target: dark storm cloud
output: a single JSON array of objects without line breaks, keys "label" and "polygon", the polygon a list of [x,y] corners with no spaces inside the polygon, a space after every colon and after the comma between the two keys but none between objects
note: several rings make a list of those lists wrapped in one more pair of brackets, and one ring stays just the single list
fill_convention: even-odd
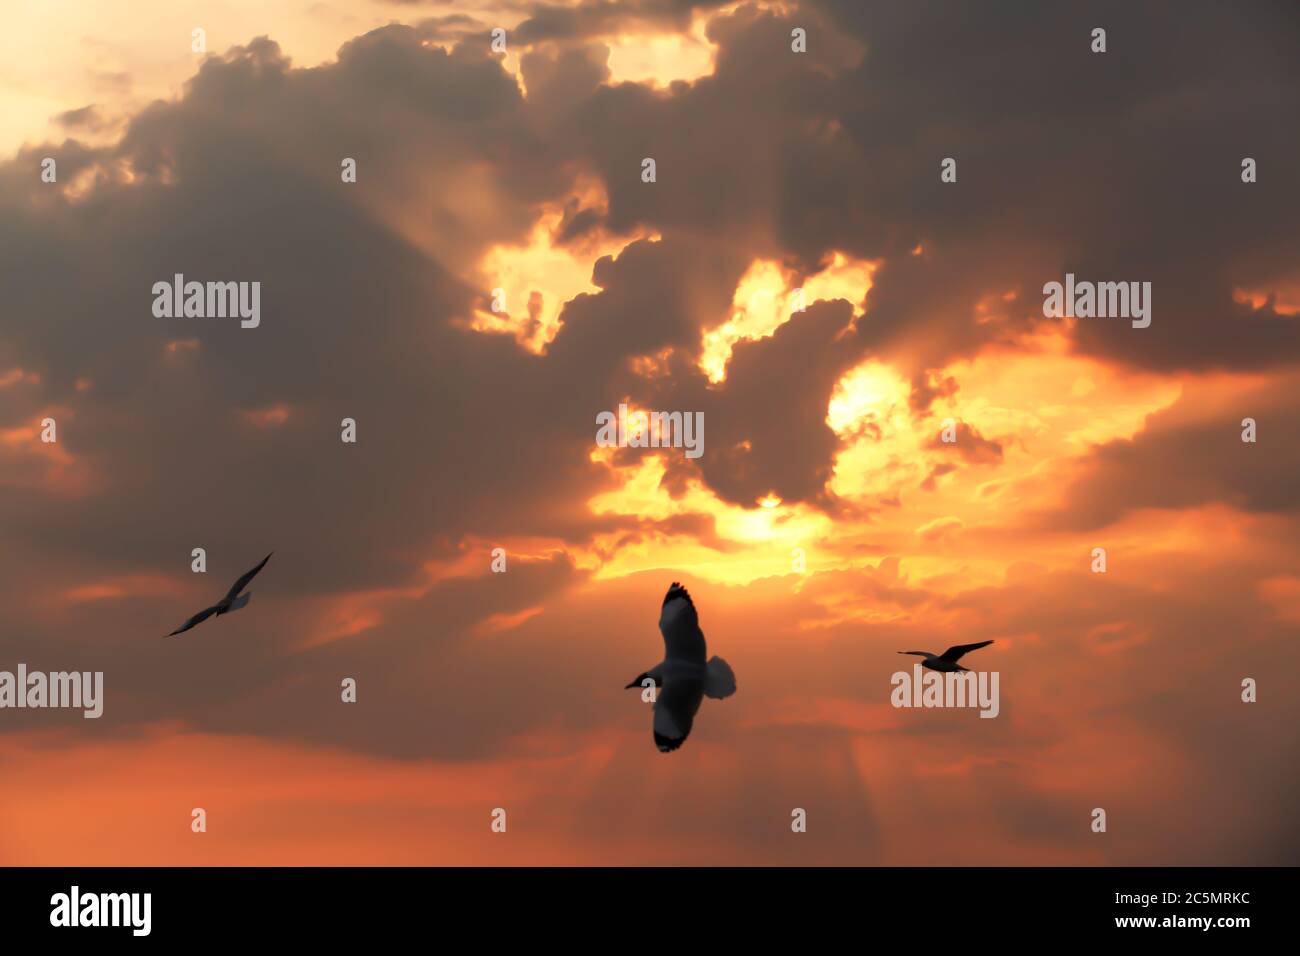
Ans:
[{"label": "dark storm cloud", "polygon": [[[7,500],[11,528],[45,545],[94,550],[111,566],[158,562],[188,539],[203,538],[213,551],[228,551],[254,533],[341,556],[327,568],[302,573],[299,584],[325,588],[392,579],[411,551],[438,534],[453,538],[468,528],[520,530],[518,509],[538,510],[537,532],[568,530],[582,517],[544,500],[571,497],[583,482],[581,464],[596,403],[581,406],[582,429],[557,442],[555,410],[526,397],[552,390],[547,368],[503,339],[453,331],[449,319],[467,314],[473,291],[377,222],[346,190],[409,175],[441,138],[452,139],[441,169],[455,168],[462,154],[510,156],[528,151],[518,123],[518,90],[494,61],[421,49],[407,30],[393,29],[353,41],[327,71],[291,71],[272,43],[257,41],[246,52],[206,63],[183,101],[147,110],[113,151],[60,150],[61,180],[100,160],[130,159],[145,183],[106,185],[79,204],[22,201],[41,186],[10,168],[11,206],[0,248],[19,279],[7,289],[15,314],[40,317],[4,333],[18,364],[44,375],[46,403],[74,402],[77,419],[64,424],[65,448],[104,474],[102,496],[73,503]],[[220,320],[155,319],[149,286],[176,272],[198,279],[257,279],[263,286],[263,323],[254,331]],[[262,430],[247,425],[239,414],[279,403],[291,409],[286,425]],[[525,206],[539,186],[504,169],[500,178],[521,192],[518,225],[530,223]],[[509,219],[475,224],[477,243],[505,239],[517,226]],[[339,159],[359,153],[363,181],[354,188],[338,182]],[[191,335],[199,340],[197,353],[168,357],[166,342]],[[359,445],[339,443],[339,420],[358,420]],[[90,378],[94,389],[78,403],[73,381]],[[467,498],[480,498],[486,522],[477,521]],[[351,104],[375,101],[361,114]],[[528,497],[507,488],[528,485]]]},{"label": "dark storm cloud", "polygon": [[584,46],[560,50],[553,48],[527,50],[520,58],[520,70],[527,89],[529,105],[550,115],[582,102],[609,79],[608,48],[601,46]]},{"label": "dark storm cloud", "polygon": [[[595,262],[591,280],[602,291],[577,297],[564,308],[564,327],[548,351],[545,361],[570,375],[619,375],[609,383],[631,387],[638,383],[620,375],[622,366],[629,358],[656,353],[669,346],[695,356],[699,352],[700,315],[725,313],[747,261],[726,247],[687,237],[630,243],[617,258],[606,256]],[[572,383],[581,390],[582,382]]]},{"label": "dark storm cloud", "polygon": [[[1041,286],[1070,272],[1094,280],[1147,280],[1153,282],[1154,322],[1148,330],[1102,320],[1082,321],[1078,336],[1083,350],[1156,369],[1252,368],[1294,362],[1300,354],[1300,328],[1271,309],[1250,317],[1230,300],[1233,287],[1293,279],[1300,240],[1300,188],[1286,170],[1300,148],[1297,125],[1277,120],[1300,111],[1300,63],[1294,6],[1262,3],[1250,18],[1220,4],[991,5],[974,3],[862,4],[830,0],[815,5],[871,47],[857,71],[837,76],[839,116],[861,154],[861,176],[851,207],[886,233],[923,240],[939,254],[922,266],[932,282],[908,290],[909,319],[924,317],[932,300],[965,298],[968,308],[980,292],[1019,287],[1026,319],[1041,320]],[[995,246],[1004,265],[996,272],[954,280],[947,272],[952,261],[978,261],[977,245]],[[1240,182],[1240,163],[1249,155],[1274,172],[1251,186]],[[939,160],[950,155],[958,160],[958,183],[939,184]],[[1088,49],[1092,28],[1107,29],[1109,52],[1095,55]],[[969,313],[950,313],[946,331],[962,340]],[[851,246],[868,257],[882,247],[858,242]],[[815,234],[794,233],[787,242],[815,242]]]},{"label": "dark storm cloud", "polygon": [[784,324],[768,339],[738,343],[732,354],[726,389],[710,390],[702,376],[675,376],[672,398],[661,402],[667,407],[702,408],[706,424],[706,454],[700,459],[704,478],[723,499],[748,507],[772,491],[784,500],[820,500],[831,474],[839,441],[826,422],[826,408],[836,383],[864,354],[848,334],[853,310],[841,300],[815,303],[795,321]]}]

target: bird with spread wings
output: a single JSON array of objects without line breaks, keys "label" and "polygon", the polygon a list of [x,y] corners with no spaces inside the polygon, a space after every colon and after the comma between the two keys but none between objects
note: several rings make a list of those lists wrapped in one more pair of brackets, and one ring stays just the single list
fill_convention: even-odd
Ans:
[{"label": "bird with spread wings", "polygon": [[706,645],[695,606],[688,592],[680,583],[674,582],[668,590],[663,602],[659,626],[665,645],[665,659],[629,683],[626,688],[654,686],[658,688],[653,715],[653,737],[660,752],[671,752],[681,747],[692,728],[694,719],[705,696],[722,700],[736,692],[735,676],[727,662],[716,656],[706,661]]},{"label": "bird with spread wings", "polygon": [[173,636],[189,630],[213,615],[220,615],[237,610],[247,605],[252,593],[240,595],[243,590],[262,569],[274,552],[267,555],[258,565],[241,576],[218,603],[195,614],[182,625],[166,636]]},{"label": "bird with spread wings", "polygon": [[970,670],[957,663],[966,653],[982,648],[994,643],[993,639],[982,642],[952,646],[940,655],[925,651],[900,651],[899,654],[921,656],[925,658],[921,666],[928,669],[941,672],[956,672]]}]

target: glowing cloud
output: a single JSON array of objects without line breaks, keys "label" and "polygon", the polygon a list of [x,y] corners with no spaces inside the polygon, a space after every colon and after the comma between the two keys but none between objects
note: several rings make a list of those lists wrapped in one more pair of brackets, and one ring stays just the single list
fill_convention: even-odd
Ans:
[{"label": "glowing cloud", "polygon": [[714,384],[725,380],[727,364],[734,346],[739,341],[760,339],[770,336],[794,314],[801,304],[806,308],[818,301],[844,299],[853,306],[855,320],[862,316],[862,305],[870,288],[875,264],[860,260],[853,260],[837,251],[822,269],[799,284],[795,273],[770,260],[756,260],[741,278],[733,298],[733,312],[728,320],[705,333],[700,366]]}]

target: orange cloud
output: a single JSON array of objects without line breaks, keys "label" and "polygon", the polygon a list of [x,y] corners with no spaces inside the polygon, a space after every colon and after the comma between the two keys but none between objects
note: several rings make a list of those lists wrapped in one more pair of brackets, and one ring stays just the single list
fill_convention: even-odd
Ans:
[{"label": "orange cloud", "polygon": [[263,429],[270,429],[279,427],[286,423],[290,417],[290,407],[282,402],[261,409],[249,410],[241,412],[241,416],[244,422],[256,428]]}]

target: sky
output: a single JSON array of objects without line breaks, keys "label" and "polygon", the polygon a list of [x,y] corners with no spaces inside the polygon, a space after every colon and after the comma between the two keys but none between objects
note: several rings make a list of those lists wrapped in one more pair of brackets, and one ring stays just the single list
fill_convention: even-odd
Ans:
[{"label": "sky", "polygon": [[[1300,21],[1293,4],[1144,3],[992,4],[644,0],[262,3],[62,0],[8,11],[0,49],[0,670],[103,672],[104,712],[0,708],[0,865],[783,865],[1267,865],[1297,860],[1300,736],[1300,188]],[[690,588],[709,647],[735,669],[738,694],[705,703],[681,750],[656,752],[648,704],[624,686],[662,657],[658,610],[671,581]],[[989,640],[962,663],[1000,676],[1000,712],[893,707],[891,676],[920,660],[895,653]],[[703,453],[597,444],[597,416],[620,407],[703,414]],[[1082,280],[1151,283],[1149,328],[1120,317],[1046,315],[1044,284]],[[260,282],[260,320],[156,316],[154,283]],[[246,610],[161,639],[272,550]]]}]

